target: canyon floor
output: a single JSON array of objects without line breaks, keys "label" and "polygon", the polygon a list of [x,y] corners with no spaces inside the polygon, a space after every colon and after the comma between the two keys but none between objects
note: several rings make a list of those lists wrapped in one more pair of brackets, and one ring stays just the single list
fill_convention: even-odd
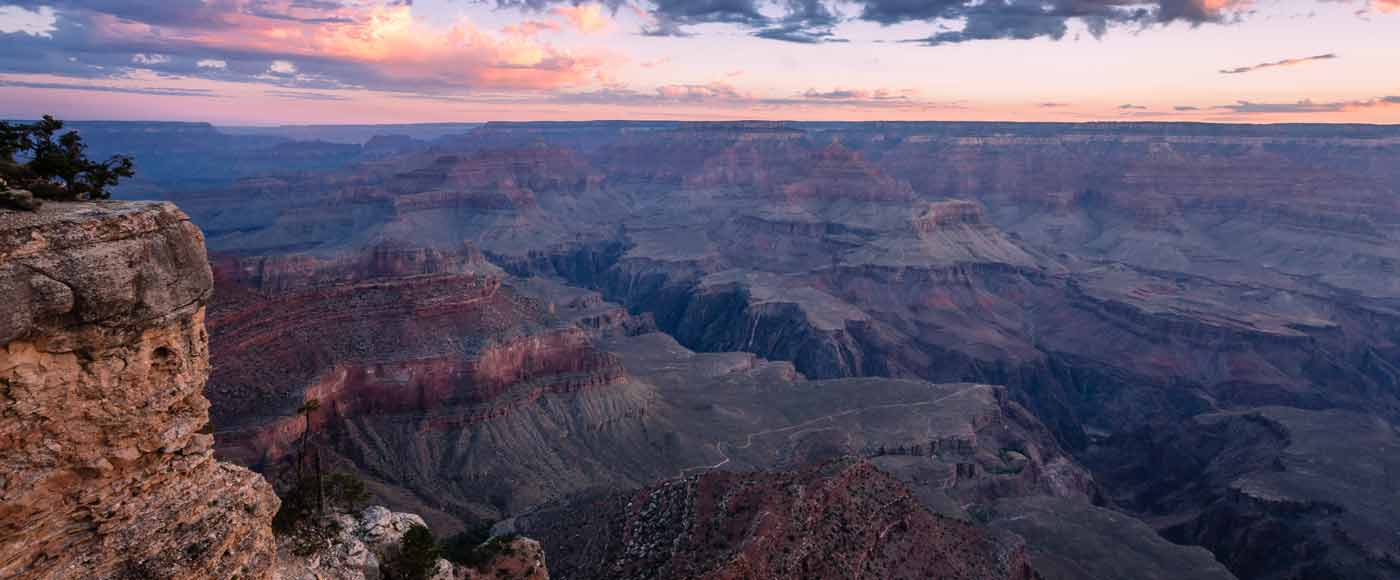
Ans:
[{"label": "canyon floor", "polygon": [[[771,123],[544,123],[486,125],[435,140],[375,139],[359,145],[283,141],[274,146],[297,163],[279,168],[268,151],[234,147],[232,169],[161,166],[121,194],[172,200],[205,232],[213,265],[214,293],[207,313],[213,369],[207,387],[218,453],[278,481],[307,425],[336,468],[361,474],[384,503],[449,531],[488,522],[538,537],[559,577],[617,577],[664,569],[679,577],[744,577],[853,569],[852,575],[1084,578],[1398,578],[1400,355],[1400,129],[1364,126],[1242,126],[1185,124]],[[209,127],[113,125],[90,137],[95,149],[156,157],[188,140],[238,140]],[[879,524],[935,555],[946,545],[982,546],[955,570],[898,566]],[[295,412],[310,397],[323,404],[309,422]],[[827,528],[853,512],[879,517]],[[822,529],[816,545],[788,531]]]}]

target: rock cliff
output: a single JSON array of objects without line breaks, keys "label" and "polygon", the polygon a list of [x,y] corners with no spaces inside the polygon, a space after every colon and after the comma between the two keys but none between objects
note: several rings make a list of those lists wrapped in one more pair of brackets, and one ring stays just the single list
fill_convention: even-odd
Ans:
[{"label": "rock cliff", "polygon": [[215,460],[207,427],[209,404],[202,392],[210,366],[203,314],[213,285],[201,232],[173,205],[136,203],[50,204],[35,213],[0,212],[0,373],[0,554],[0,577],[20,579],[57,578],[268,578],[276,558],[270,523],[279,503],[270,486],[253,472]]}]

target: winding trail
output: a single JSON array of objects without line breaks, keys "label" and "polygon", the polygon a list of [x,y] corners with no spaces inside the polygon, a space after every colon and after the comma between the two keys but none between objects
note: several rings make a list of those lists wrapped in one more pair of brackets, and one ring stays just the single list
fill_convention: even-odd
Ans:
[{"label": "winding trail", "polygon": [[[931,400],[906,403],[898,403],[879,405],[848,410],[827,415],[785,427],[759,431],[747,434],[743,444],[731,448],[736,450],[749,448],[757,437],[805,428],[824,421],[832,421],[837,418],[874,410],[917,407],[922,406],[934,405],[985,387],[981,385],[970,385],[950,394]],[[683,477],[688,473],[694,471],[707,471],[721,468],[731,462],[731,457],[724,451],[725,441],[717,440],[714,444],[716,450],[723,459],[716,464],[687,467],[680,470],[678,476]]]}]

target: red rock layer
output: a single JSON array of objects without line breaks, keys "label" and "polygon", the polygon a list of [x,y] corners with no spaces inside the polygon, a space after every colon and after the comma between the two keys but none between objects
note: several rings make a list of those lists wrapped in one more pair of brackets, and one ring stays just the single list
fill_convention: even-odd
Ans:
[{"label": "red rock layer", "polygon": [[298,256],[219,260],[215,272],[218,291],[210,319],[213,354],[221,361],[212,373],[208,395],[214,400],[224,452],[250,465],[276,461],[286,456],[306,425],[293,411],[306,400],[317,399],[323,410],[314,415],[313,427],[319,432],[358,418],[405,416],[425,429],[444,430],[466,427],[501,416],[544,395],[567,393],[620,381],[624,374],[616,356],[595,350],[584,330],[556,323],[546,307],[503,286],[495,273],[475,271],[474,252],[460,255],[403,247],[376,247],[359,256],[324,258]]},{"label": "red rock layer", "polygon": [[904,485],[864,461],[844,459],[787,473],[737,473],[716,471],[630,493],[621,493],[544,510],[518,521],[532,534],[542,534],[553,574],[571,578],[783,579],[788,578],[858,578],[1035,579],[1021,546],[1000,543],[969,523],[933,515],[920,505]]}]

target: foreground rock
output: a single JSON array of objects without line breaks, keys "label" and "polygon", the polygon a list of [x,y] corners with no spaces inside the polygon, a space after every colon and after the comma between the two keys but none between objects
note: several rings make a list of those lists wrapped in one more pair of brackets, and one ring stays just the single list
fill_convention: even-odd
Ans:
[{"label": "foreground rock", "polygon": [[[372,506],[357,514],[338,513],[331,516],[339,532],[320,550],[311,554],[299,554],[293,541],[285,538],[279,540],[277,568],[273,577],[278,580],[377,580],[385,577],[384,566],[397,555],[403,537],[413,526],[426,526],[423,518],[414,514],[395,512],[380,506]],[[543,550],[538,542],[527,538],[514,537],[495,540],[501,544],[494,556],[475,567],[454,564],[444,559],[438,559],[427,580],[547,580],[549,576]]]},{"label": "foreground rock", "polygon": [[36,213],[0,213],[0,386],[0,547],[0,578],[268,578],[276,556],[270,521],[280,504],[264,479],[242,468],[216,461],[212,454],[213,437],[206,432],[209,404],[201,392],[210,369],[203,311],[213,285],[201,234],[173,204],[104,203],[100,204],[48,204]]}]

